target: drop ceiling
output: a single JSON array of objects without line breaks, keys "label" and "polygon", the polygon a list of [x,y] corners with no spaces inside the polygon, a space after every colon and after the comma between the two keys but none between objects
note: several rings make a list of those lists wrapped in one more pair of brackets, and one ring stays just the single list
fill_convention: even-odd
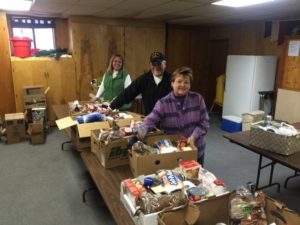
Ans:
[{"label": "drop ceiling", "polygon": [[221,6],[211,5],[214,0],[36,0],[30,12],[30,15],[38,16],[67,17],[73,15],[82,15],[95,16],[107,18],[116,18],[145,19],[153,21],[162,21],[173,24],[190,25],[203,25],[222,24],[237,23],[249,21],[264,20],[281,20],[300,19],[300,0],[274,0],[274,2],[265,3],[260,5],[243,8],[233,8]]}]

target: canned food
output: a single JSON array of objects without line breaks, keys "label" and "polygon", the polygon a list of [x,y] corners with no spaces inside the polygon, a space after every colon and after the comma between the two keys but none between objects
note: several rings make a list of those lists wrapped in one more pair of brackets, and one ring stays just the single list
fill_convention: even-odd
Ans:
[{"label": "canned food", "polygon": [[200,187],[193,187],[187,190],[187,192],[188,198],[192,201],[196,202],[197,201],[201,201],[199,200],[205,199],[205,197],[206,193],[204,189]]}]

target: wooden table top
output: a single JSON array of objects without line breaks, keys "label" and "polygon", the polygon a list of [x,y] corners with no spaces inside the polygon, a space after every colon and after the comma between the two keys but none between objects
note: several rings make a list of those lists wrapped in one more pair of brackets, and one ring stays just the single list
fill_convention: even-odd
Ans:
[{"label": "wooden table top", "polygon": [[133,178],[130,169],[128,165],[109,169],[104,169],[98,161],[92,152],[82,152],[81,156],[97,188],[100,192],[108,207],[115,221],[119,225],[134,225],[134,223],[130,217],[130,216],[124,207],[120,199],[120,185],[122,180],[129,178]]},{"label": "wooden table top", "polygon": [[300,152],[298,152],[288,156],[286,156],[269,151],[259,148],[249,144],[250,138],[250,132],[248,131],[242,131],[244,132],[228,133],[223,136],[228,139],[232,142],[241,146],[249,150],[275,161],[288,167],[295,170],[300,171]]}]

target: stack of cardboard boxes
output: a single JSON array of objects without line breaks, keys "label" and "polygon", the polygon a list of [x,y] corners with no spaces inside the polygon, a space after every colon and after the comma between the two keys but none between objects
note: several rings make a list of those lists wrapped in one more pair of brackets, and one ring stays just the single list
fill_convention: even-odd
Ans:
[{"label": "stack of cardboard boxes", "polygon": [[27,113],[28,128],[27,131],[31,143],[34,144],[41,144],[45,142],[45,127],[47,119],[46,108],[47,104],[46,103],[46,98],[44,90],[45,89],[41,86],[26,86],[23,88],[24,108]]},{"label": "stack of cardboard boxes", "polygon": [[15,113],[11,114],[5,114],[5,122],[7,141],[5,141],[9,144],[14,143],[25,141],[26,137],[25,126],[25,118],[24,113]]}]

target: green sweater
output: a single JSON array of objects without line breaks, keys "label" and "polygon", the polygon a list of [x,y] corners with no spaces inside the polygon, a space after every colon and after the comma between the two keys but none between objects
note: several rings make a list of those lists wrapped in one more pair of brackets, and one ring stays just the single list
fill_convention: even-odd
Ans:
[{"label": "green sweater", "polygon": [[[102,95],[103,99],[107,101],[111,101],[120,94],[124,91],[124,85],[126,78],[128,75],[128,73],[127,72],[122,70],[121,72],[120,70],[115,78],[113,78],[112,73],[106,73],[105,76],[103,83],[104,85],[104,91]],[[129,103],[128,104],[124,104],[121,108],[120,106],[120,110],[129,110],[133,104]]]}]

